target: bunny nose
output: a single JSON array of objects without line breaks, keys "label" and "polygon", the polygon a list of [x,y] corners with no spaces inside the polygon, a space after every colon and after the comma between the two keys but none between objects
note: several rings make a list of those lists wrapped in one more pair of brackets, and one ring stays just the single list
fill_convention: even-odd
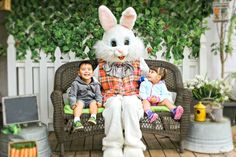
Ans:
[{"label": "bunny nose", "polygon": [[122,54],[124,52],[121,50],[117,49],[118,52]]}]

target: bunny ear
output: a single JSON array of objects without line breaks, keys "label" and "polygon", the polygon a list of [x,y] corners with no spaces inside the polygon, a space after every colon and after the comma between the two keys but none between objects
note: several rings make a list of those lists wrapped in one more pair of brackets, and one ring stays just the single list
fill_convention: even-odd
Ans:
[{"label": "bunny ear", "polygon": [[99,19],[102,26],[105,31],[106,31],[113,27],[117,24],[117,21],[115,17],[112,13],[106,6],[103,5],[99,7]]},{"label": "bunny ear", "polygon": [[125,27],[129,29],[132,29],[136,20],[137,16],[136,12],[135,11],[132,7],[127,8],[124,12],[123,10],[122,16],[120,20],[120,24]]}]

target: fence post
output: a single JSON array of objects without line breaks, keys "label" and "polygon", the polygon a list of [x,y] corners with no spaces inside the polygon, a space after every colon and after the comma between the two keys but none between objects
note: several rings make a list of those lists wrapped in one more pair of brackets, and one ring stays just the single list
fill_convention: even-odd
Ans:
[{"label": "fence post", "polygon": [[41,121],[47,124],[48,112],[48,104],[47,97],[48,99],[47,77],[47,57],[43,50],[40,50],[40,57],[39,70],[40,76],[39,80],[40,86],[40,98],[39,96],[40,103],[39,101],[40,107],[40,117]]},{"label": "fence post", "polygon": [[7,73],[8,79],[8,96],[13,96],[17,95],[17,88],[16,71],[16,54],[15,41],[13,36],[11,35],[9,35],[7,42],[8,45],[7,50],[7,71],[8,75]]},{"label": "fence post", "polygon": [[70,51],[69,54],[69,62],[75,61],[76,57],[74,52]]},{"label": "fence post", "polygon": [[189,55],[189,51],[190,51],[188,47],[185,47],[184,50],[183,54],[184,56],[182,63],[182,68],[183,82],[184,82],[189,79],[190,67],[189,60],[190,62]]},{"label": "fence post", "polygon": [[59,47],[57,47],[54,54],[55,57],[54,68],[55,73],[56,71],[61,65],[62,64],[61,59],[61,51]]},{"label": "fence post", "polygon": [[172,52],[173,46],[172,46],[170,50],[170,56],[171,56],[169,60],[170,63],[174,64],[174,56]]},{"label": "fence post", "polygon": [[25,94],[31,94],[33,93],[33,89],[32,85],[33,83],[32,79],[33,81],[32,76],[32,67],[31,52],[32,54],[31,50],[27,50],[26,53],[26,58],[24,66],[25,70]]},{"label": "fence post", "polygon": [[199,68],[199,74],[203,76],[205,76],[207,73],[207,48],[206,46],[207,42],[206,37],[205,35],[201,35],[200,41],[200,45],[199,60],[199,66],[198,64]]}]

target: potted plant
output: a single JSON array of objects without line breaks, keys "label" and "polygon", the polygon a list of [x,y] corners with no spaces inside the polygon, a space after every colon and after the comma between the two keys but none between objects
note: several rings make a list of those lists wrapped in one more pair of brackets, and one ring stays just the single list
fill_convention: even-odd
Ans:
[{"label": "potted plant", "polygon": [[222,79],[218,80],[209,80],[205,77],[207,76],[203,77],[198,75],[193,79],[191,80],[186,83],[186,87],[191,90],[193,95],[194,99],[198,101],[202,101],[205,106],[206,104],[207,110],[207,112],[211,120],[212,119],[214,121],[219,121],[222,119],[223,115],[223,107],[222,103],[228,100],[229,100],[230,92],[231,92],[231,88],[230,84],[226,81]]}]

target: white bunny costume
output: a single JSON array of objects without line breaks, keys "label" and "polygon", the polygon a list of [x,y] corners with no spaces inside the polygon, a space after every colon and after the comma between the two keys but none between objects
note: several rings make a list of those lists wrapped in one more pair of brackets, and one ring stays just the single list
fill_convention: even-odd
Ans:
[{"label": "white bunny costume", "polygon": [[143,152],[146,148],[141,140],[142,136],[139,123],[140,118],[143,116],[143,110],[141,100],[137,97],[138,93],[138,80],[143,72],[147,72],[149,69],[142,57],[145,57],[146,52],[142,41],[133,35],[132,29],[137,16],[135,10],[131,7],[127,8],[122,14],[120,21],[118,25],[116,19],[108,8],[104,6],[99,6],[99,16],[100,22],[105,32],[102,40],[97,42],[94,46],[99,63],[98,67],[96,68],[95,73],[102,87],[102,92],[105,109],[103,112],[103,116],[105,120],[105,136],[103,140],[103,150],[104,152],[103,157],[144,157]]}]

